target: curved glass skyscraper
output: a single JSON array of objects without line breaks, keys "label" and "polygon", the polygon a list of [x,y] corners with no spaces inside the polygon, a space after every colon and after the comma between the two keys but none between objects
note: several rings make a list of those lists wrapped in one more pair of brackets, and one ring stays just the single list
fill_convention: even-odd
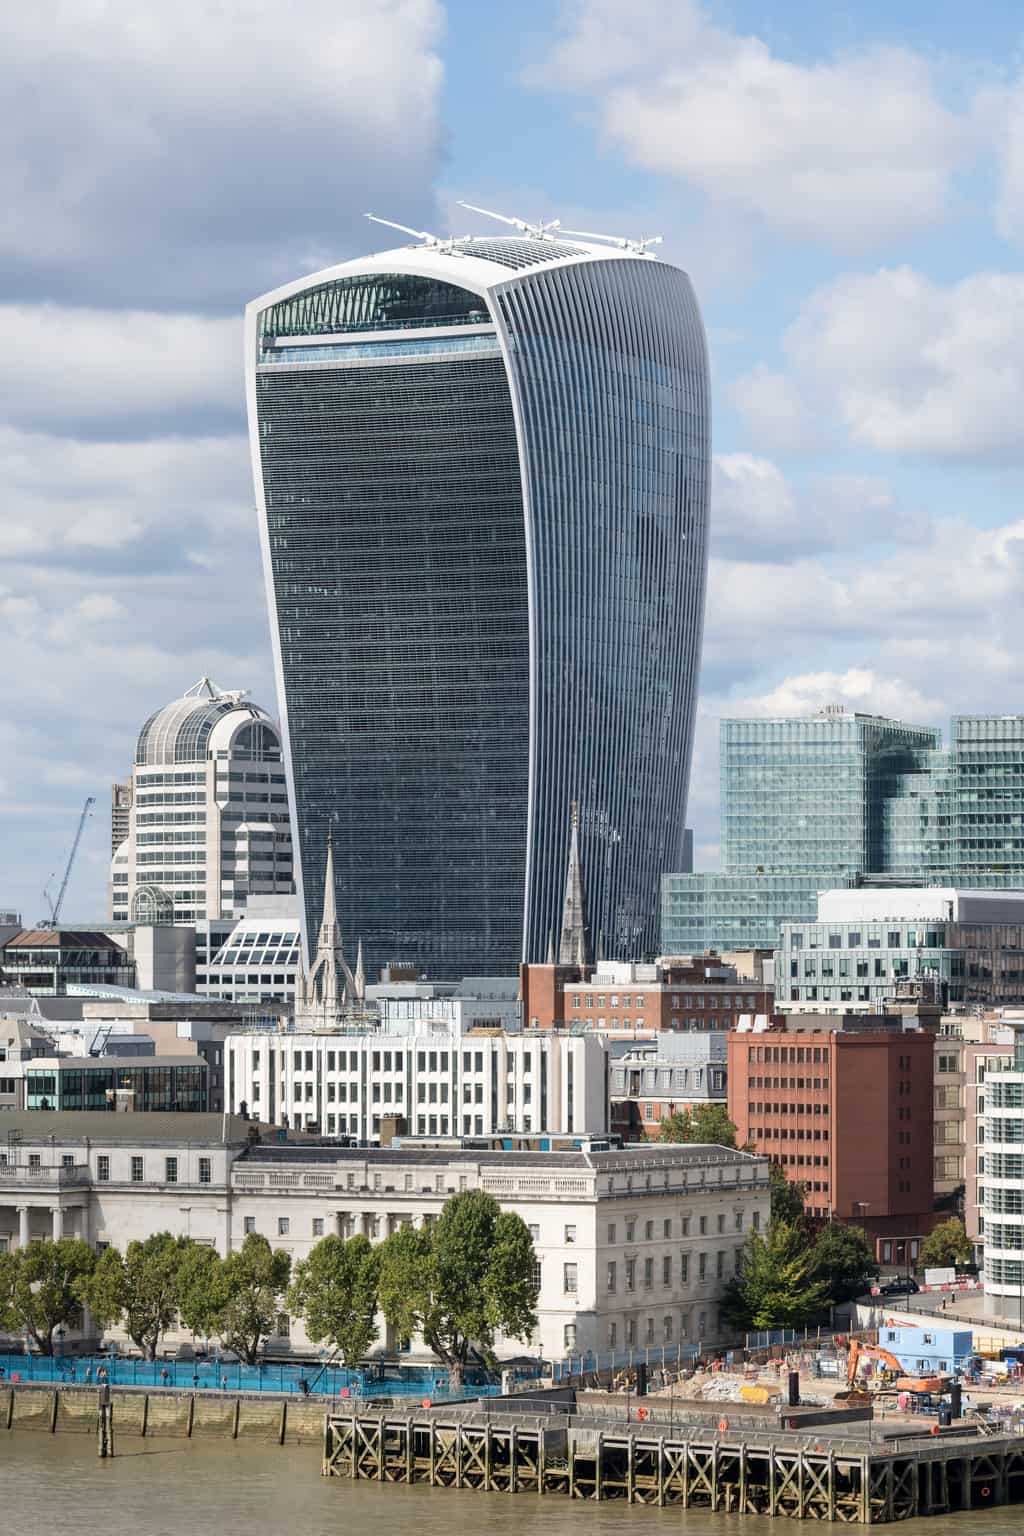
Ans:
[{"label": "curved glass skyscraper", "polygon": [[344,264],[269,293],[247,308],[246,359],[250,435],[307,933],[318,925],[328,820],[333,826],[338,915],[347,943],[363,938],[368,968],[401,958],[438,977],[507,970],[556,943],[572,802],[577,802],[593,942],[619,958],[638,957],[656,946],[659,875],[677,865],[683,830],[704,609],[709,458],[708,379],[704,333],[688,276],[646,254],[539,238],[505,237],[415,246]]}]

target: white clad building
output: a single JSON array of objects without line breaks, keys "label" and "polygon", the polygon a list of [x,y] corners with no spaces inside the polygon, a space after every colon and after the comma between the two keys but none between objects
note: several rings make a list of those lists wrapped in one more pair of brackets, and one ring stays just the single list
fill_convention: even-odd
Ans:
[{"label": "white clad building", "polygon": [[390,1020],[382,1030],[232,1034],[226,1041],[226,1108],[272,1124],[371,1141],[378,1139],[384,1116],[402,1116],[409,1134],[436,1136],[486,1136],[497,1132],[603,1134],[608,1130],[608,1059],[606,1043],[596,1034],[515,1034],[473,1024],[477,1016],[490,1016],[494,1003],[485,999],[434,999],[431,1006],[434,1019]]},{"label": "white clad building", "polygon": [[[719,1343],[725,1335],[718,1317],[722,1295],[749,1230],[767,1225],[770,1205],[767,1160],[716,1146],[635,1147],[616,1151],[532,1152],[430,1151],[412,1148],[362,1150],[311,1144],[250,1144],[246,1124],[220,1115],[52,1115],[10,1117],[24,1140],[0,1149],[0,1251],[35,1238],[65,1234],[119,1247],[161,1231],[192,1237],[225,1253],[238,1248],[248,1232],[259,1232],[298,1261],[325,1235],[363,1233],[378,1242],[401,1225],[431,1223],[454,1193],[481,1188],[524,1220],[533,1238],[539,1270],[538,1328],[528,1347],[551,1359],[582,1351]],[[290,1342],[299,1353],[309,1345],[297,1324]],[[504,1341],[505,1355],[523,1353],[522,1343]],[[395,1345],[382,1325],[378,1351]]]},{"label": "white clad building", "polygon": [[293,891],[292,849],[285,774],[279,730],[265,710],[245,700],[244,692],[223,692],[204,677],[187,694],[153,713],[139,734],[130,786],[127,835],[114,853],[111,869],[111,920],[118,922],[190,924],[235,918],[243,913],[252,894],[287,895]]}]

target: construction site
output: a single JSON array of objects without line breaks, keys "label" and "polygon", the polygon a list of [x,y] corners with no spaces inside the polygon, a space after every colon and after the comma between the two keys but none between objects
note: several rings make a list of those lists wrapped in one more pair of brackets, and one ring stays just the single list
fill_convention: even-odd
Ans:
[{"label": "construction site", "polygon": [[[870,1525],[1024,1503],[1024,1441],[1020,1434],[1019,1395],[997,1406],[969,1401],[960,1372],[907,1370],[908,1362],[871,1335],[798,1349],[764,1351],[759,1358],[721,1359],[700,1370],[648,1374],[644,1367],[555,1389],[538,1382],[514,1395],[473,1403],[363,1412],[355,1405],[325,1415],[323,1475],[494,1492],[531,1494]],[[924,1331],[913,1343],[921,1351],[930,1335]]]}]

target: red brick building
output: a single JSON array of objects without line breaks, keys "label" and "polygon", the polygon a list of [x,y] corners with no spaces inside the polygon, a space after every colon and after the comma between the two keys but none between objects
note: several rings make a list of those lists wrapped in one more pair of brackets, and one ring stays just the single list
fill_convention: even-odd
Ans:
[{"label": "red brick building", "polygon": [[760,1033],[733,1030],[728,1041],[728,1107],[740,1142],[773,1159],[792,1181],[806,1185],[805,1205],[812,1216],[856,1222],[875,1238],[880,1259],[898,1252],[914,1260],[918,1241],[934,1226],[933,1114],[934,1035],[931,1029],[910,1029],[904,1016],[831,1015],[789,1015],[785,1026]]},{"label": "red brick building", "polygon": [[734,1027],[742,1015],[773,1015],[774,989],[760,982],[740,979],[733,967],[725,966],[718,955],[711,953],[695,958],[661,960],[650,964],[607,962],[583,969],[555,964],[525,964],[520,968],[523,1028],[553,1029],[576,1026],[611,1032],[727,1030]]}]

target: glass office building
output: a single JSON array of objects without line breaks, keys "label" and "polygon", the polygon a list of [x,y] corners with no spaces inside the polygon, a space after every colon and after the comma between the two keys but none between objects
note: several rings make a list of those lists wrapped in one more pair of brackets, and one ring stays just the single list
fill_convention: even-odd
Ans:
[{"label": "glass office building", "polygon": [[679,866],[703,622],[709,461],[708,375],[703,329],[687,275],[640,252],[511,236],[415,246],[335,267],[258,299],[247,310],[246,355],[250,432],[306,933],[318,923],[328,821],[333,825],[339,922],[348,943],[362,938],[369,974],[385,961],[408,960],[437,977],[500,972],[543,956],[557,931],[572,802],[577,801],[592,937],[624,959],[655,949],[660,873]]},{"label": "glass office building", "polygon": [[775,947],[781,922],[813,923],[818,891],[855,884],[933,886],[998,890],[1024,889],[1024,716],[957,716],[952,721],[950,747],[942,749],[937,730],[831,709],[810,719],[721,721],[722,873],[665,875],[662,896],[662,948],[672,954],[706,948]]},{"label": "glass office building", "polygon": [[[934,783],[929,770],[941,740],[936,730],[831,707],[812,717],[788,719],[725,719],[720,724],[721,873],[666,874],[662,894],[662,950],[667,953],[699,952],[704,949],[775,948],[783,921],[813,921],[819,890],[854,884],[864,873],[885,870],[889,848],[910,834],[908,822],[895,818],[891,807]],[[902,847],[901,858],[913,857]]]}]

